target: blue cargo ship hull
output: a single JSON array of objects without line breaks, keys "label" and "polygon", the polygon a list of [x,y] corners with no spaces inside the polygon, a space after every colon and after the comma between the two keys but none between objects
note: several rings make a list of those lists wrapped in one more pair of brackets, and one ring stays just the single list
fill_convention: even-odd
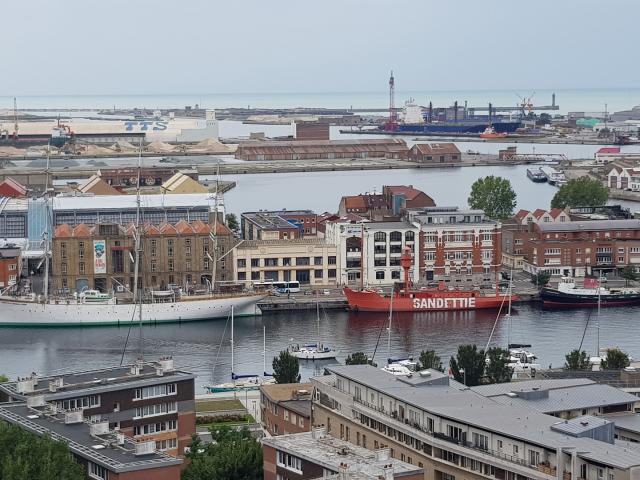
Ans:
[{"label": "blue cargo ship hull", "polygon": [[[443,134],[462,135],[460,134],[478,135],[484,132],[490,123],[480,122],[482,123],[436,123],[414,124],[399,124],[396,131],[399,133],[423,134]],[[497,133],[513,133],[522,126],[521,122],[495,122],[490,124]]]}]

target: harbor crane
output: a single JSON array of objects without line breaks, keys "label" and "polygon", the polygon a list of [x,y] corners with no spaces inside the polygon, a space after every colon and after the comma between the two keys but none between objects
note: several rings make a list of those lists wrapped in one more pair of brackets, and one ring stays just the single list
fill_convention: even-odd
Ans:
[{"label": "harbor crane", "polygon": [[397,131],[398,127],[398,113],[395,107],[395,82],[394,78],[393,71],[391,71],[389,82],[389,119],[384,126],[385,130],[391,132]]},{"label": "harbor crane", "polygon": [[531,95],[527,98],[525,98],[516,93],[521,102],[519,105],[521,110],[522,116],[525,116],[525,110],[529,111],[528,112],[528,113],[532,113],[534,108],[534,104],[533,104],[532,100],[536,92],[534,90]]}]

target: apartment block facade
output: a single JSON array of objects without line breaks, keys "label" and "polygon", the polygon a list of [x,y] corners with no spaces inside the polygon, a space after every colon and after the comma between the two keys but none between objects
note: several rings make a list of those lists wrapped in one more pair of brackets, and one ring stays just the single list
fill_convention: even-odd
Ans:
[{"label": "apartment block facade", "polygon": [[260,390],[260,401],[262,426],[270,436],[284,435],[311,431],[311,386],[308,382],[303,384],[283,384],[261,385]]}]

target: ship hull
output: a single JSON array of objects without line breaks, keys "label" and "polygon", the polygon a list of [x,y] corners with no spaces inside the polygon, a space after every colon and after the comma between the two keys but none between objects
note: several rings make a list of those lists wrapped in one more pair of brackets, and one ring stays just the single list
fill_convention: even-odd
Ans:
[{"label": "ship hull", "polygon": [[636,294],[608,294],[600,296],[600,303],[597,295],[585,295],[565,293],[551,288],[543,288],[539,294],[543,302],[543,307],[550,309],[578,308],[596,308],[599,302],[601,307],[611,307],[640,305],[640,293]]},{"label": "ship hull", "polygon": [[[427,134],[458,134],[480,135],[490,126],[488,122],[481,122],[477,123],[436,123],[414,124],[398,124],[398,133]],[[497,122],[491,124],[496,133],[513,133],[523,125],[519,122]]]},{"label": "ship hull", "polygon": [[[499,309],[509,303],[509,295],[480,296],[473,292],[440,291],[420,296],[424,292],[418,292],[413,298],[409,297],[397,296],[393,298],[393,312],[416,312],[453,311],[487,309]],[[344,292],[351,310],[365,312],[385,312],[390,310],[391,306],[390,298],[373,291],[354,291],[345,287]],[[511,300],[516,301],[517,297],[511,295]]]},{"label": "ship hull", "polygon": [[[2,300],[0,304],[0,326],[21,327],[79,327],[114,325],[126,326],[139,323],[137,308],[134,313],[134,305],[130,304],[91,303],[91,304],[71,302],[67,303],[39,303]],[[229,317],[233,305],[235,316],[251,316],[261,314],[257,304],[265,296],[261,295],[250,295],[246,296],[213,298],[164,303],[142,304],[142,323],[147,324],[174,323],[209,320]]]}]

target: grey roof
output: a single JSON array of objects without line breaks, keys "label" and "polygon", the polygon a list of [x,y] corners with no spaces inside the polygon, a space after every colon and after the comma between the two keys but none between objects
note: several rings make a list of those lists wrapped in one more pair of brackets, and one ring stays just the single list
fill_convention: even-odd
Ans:
[{"label": "grey roof", "polygon": [[[156,374],[156,363],[150,362],[143,365],[139,375],[131,375],[131,365],[127,365],[110,368],[80,372],[64,373],[56,376],[38,377],[33,393],[20,394],[16,391],[17,382],[15,381],[0,384],[0,391],[4,391],[13,397],[23,399],[29,396],[45,395],[47,401],[78,397],[79,392],[90,394],[134,388],[143,386],[160,384],[178,380],[186,380],[196,378],[193,374],[178,370],[164,371],[161,377]],[[49,382],[62,377],[63,386],[57,388],[55,393],[49,390]]]},{"label": "grey roof", "polygon": [[[640,466],[640,451],[630,451],[622,447],[586,438],[573,438],[552,430],[551,426],[558,422],[557,418],[542,413],[530,407],[530,401],[517,406],[497,402],[492,398],[483,396],[470,389],[451,384],[447,386],[434,385],[412,386],[402,383],[394,376],[374,367],[366,365],[357,366],[329,366],[325,367],[328,372],[352,380],[370,388],[375,389],[426,412],[455,421],[554,450],[572,447],[578,448],[579,456],[598,462],[620,468],[629,468],[633,466]],[[318,382],[324,377],[317,377]]]},{"label": "grey roof", "polygon": [[306,400],[288,400],[279,402],[279,406],[280,405],[284,408],[307,418],[311,418],[311,400],[310,398]]},{"label": "grey roof", "polygon": [[273,212],[263,211],[265,212],[248,212],[242,213],[242,219],[249,221],[257,226],[261,229],[266,230],[291,229],[298,228],[298,227],[278,214]]},{"label": "grey roof", "polygon": [[21,249],[20,248],[8,247],[0,247],[0,258],[15,258],[19,257],[21,253]]},{"label": "grey roof", "polygon": [[27,213],[28,209],[28,199],[20,198],[4,197],[0,196],[0,214],[8,212],[16,212]]},{"label": "grey roof", "polygon": [[373,221],[369,222],[364,225],[365,230],[384,230],[407,229],[417,229],[417,227],[410,223],[406,221],[382,221],[378,222]]},{"label": "grey roof", "polygon": [[[57,196],[52,199],[53,211],[67,210],[71,211],[105,209],[113,210],[132,209],[136,209],[136,195],[106,195],[102,196],[82,195],[75,196]],[[205,193],[201,194],[157,194],[141,195],[141,208],[157,208],[161,209],[166,208],[183,208],[191,209],[201,207],[208,207],[212,212],[215,208],[215,194]]]},{"label": "grey roof", "polygon": [[[640,401],[638,397],[608,385],[591,383],[578,384],[573,386],[550,388],[543,386],[546,381],[542,381],[542,386],[536,391],[549,393],[541,398],[526,398],[524,394],[534,391],[531,389],[519,389],[517,383],[512,390],[517,396],[510,395],[506,392],[502,394],[489,395],[491,399],[504,405],[519,407],[525,406],[543,413],[551,413],[612,405],[631,404]],[[474,388],[476,392],[482,394],[478,389]]]},{"label": "grey roof", "polygon": [[314,432],[303,433],[277,436],[263,439],[263,444],[303,459],[327,469],[338,472],[341,463],[346,463],[350,472],[358,472],[375,476],[383,474],[383,465],[392,464],[394,475],[399,476],[421,473],[423,469],[402,461],[388,457],[377,459],[375,452],[363,447],[356,446],[352,443],[324,434],[320,438],[314,439]]},{"label": "grey roof", "polygon": [[552,389],[583,385],[588,384],[594,384],[595,382],[586,378],[567,378],[565,379],[547,379],[529,380],[510,383],[506,383],[483,385],[471,387],[473,391],[487,397],[499,395],[504,395],[510,392],[538,389]]},{"label": "grey roof", "polygon": [[583,416],[559,422],[551,426],[552,429],[575,436],[579,436],[584,433],[592,430],[595,428],[612,423],[604,418],[588,415]]},{"label": "grey roof", "polygon": [[640,220],[632,219],[626,219],[622,220],[592,220],[582,221],[578,220],[570,222],[560,222],[538,223],[537,225],[541,232],[564,232],[587,231],[618,230],[636,230],[640,229]]},{"label": "grey roof", "polygon": [[[141,456],[134,455],[135,448],[131,439],[122,446],[112,447],[109,445],[116,439],[91,435],[89,425],[85,423],[71,424],[65,424],[62,414],[45,415],[40,411],[28,407],[24,404],[8,403],[0,404],[0,418],[39,435],[49,434],[54,440],[62,440],[68,443],[70,450],[75,454],[92,462],[103,466],[113,472],[123,472],[147,469],[181,464],[183,460],[158,452]],[[102,445],[101,449],[96,449],[95,445]]]},{"label": "grey roof", "polygon": [[624,415],[617,414],[607,415],[603,415],[603,417],[615,423],[616,429],[619,429],[640,434],[640,414],[636,413],[632,414],[628,414]]}]

